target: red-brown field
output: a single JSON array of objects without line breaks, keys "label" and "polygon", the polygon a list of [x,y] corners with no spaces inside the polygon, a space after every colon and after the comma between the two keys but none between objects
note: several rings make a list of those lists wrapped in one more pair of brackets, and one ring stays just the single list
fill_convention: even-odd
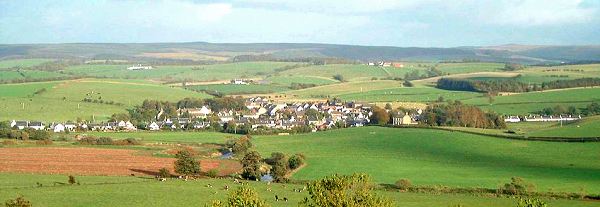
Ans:
[{"label": "red-brown field", "polygon": [[[12,172],[54,174],[93,175],[129,175],[133,174],[152,175],[159,171],[158,169],[165,167],[173,171],[174,158],[162,158],[140,155],[137,150],[119,149],[77,148],[56,148],[44,147],[42,148],[4,148],[0,149],[0,172]],[[226,160],[206,159],[208,160],[201,160],[201,167],[202,171],[207,171],[211,169],[218,169],[220,175],[225,175],[233,173],[240,169],[240,164],[234,161]]]}]

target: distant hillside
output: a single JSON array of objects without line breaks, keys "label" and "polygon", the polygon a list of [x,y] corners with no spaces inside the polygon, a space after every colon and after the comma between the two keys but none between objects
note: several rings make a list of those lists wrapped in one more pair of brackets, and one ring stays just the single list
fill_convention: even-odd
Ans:
[{"label": "distant hillside", "polygon": [[531,64],[567,62],[600,61],[600,46],[545,46],[523,45],[506,45],[487,47],[426,48],[408,47],[364,46],[324,44],[284,43],[218,43],[193,42],[189,43],[150,43],[122,44],[104,43],[54,44],[0,45],[0,59],[23,58],[64,58],[87,59],[122,59],[140,61],[178,61],[217,62],[232,61],[236,57],[245,57],[237,60],[254,59],[289,59],[312,58],[333,58],[364,61],[377,61],[381,60],[392,61],[412,60],[435,61],[461,60],[465,59],[498,62],[515,62]]}]

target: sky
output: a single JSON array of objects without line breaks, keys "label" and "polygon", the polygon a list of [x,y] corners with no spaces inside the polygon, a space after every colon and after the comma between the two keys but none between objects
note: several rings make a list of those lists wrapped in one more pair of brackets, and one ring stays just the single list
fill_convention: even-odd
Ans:
[{"label": "sky", "polygon": [[0,44],[53,43],[122,43],[177,42],[252,43],[320,43],[412,47],[438,47],[481,46],[511,44],[552,45],[600,45],[600,0],[299,0],[295,1],[277,0],[151,0],[144,1],[124,0],[0,0]]}]

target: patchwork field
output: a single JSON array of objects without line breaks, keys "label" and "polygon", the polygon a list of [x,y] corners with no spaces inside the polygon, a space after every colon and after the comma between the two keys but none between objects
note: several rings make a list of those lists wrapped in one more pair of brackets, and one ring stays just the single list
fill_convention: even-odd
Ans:
[{"label": "patchwork field", "polygon": [[[583,188],[589,193],[600,193],[600,165],[594,161],[600,158],[600,143],[560,143],[507,140],[463,133],[423,129],[401,129],[374,127],[363,127],[287,136],[254,136],[253,144],[263,157],[269,156],[271,152],[302,153],[307,156],[308,165],[293,176],[294,179],[309,180],[336,173],[349,174],[356,172],[363,172],[372,175],[377,183],[393,183],[400,178],[408,178],[416,185],[444,185],[454,187],[480,187],[495,188],[509,181],[511,177],[519,176],[536,184],[538,191],[578,192]],[[227,139],[225,134],[212,133],[180,134],[169,136],[168,132],[160,133],[104,133],[95,135],[125,138],[143,138],[152,142],[169,141],[208,143],[222,143]]]},{"label": "patchwork field", "polygon": [[188,86],[188,88],[196,91],[200,91],[215,92],[226,95],[249,94],[259,94],[276,93],[291,90],[288,87],[269,84],[262,85],[262,84],[239,85],[237,84],[212,84],[208,85],[202,85]]},{"label": "patchwork field", "polygon": [[534,131],[528,135],[532,136],[561,137],[600,137],[600,116],[595,116],[593,117],[587,117],[580,121],[564,124],[562,126],[558,123],[554,123],[551,127],[549,127]]}]

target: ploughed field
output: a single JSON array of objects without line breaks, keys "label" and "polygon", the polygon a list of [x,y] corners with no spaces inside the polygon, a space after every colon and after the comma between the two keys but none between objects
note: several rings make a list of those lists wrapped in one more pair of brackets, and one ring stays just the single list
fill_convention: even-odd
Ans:
[{"label": "ploughed field", "polygon": [[[143,151],[127,149],[111,149],[91,148],[41,147],[20,147],[18,148],[3,148],[0,151],[0,172],[30,173],[53,174],[94,175],[129,175],[133,174],[150,175],[154,175],[162,168],[166,168],[173,172],[173,168],[174,158],[162,158],[144,155]],[[239,168],[239,164],[233,161],[223,160],[204,159],[200,161],[202,171],[206,171],[217,168],[222,176],[236,172]]]}]

